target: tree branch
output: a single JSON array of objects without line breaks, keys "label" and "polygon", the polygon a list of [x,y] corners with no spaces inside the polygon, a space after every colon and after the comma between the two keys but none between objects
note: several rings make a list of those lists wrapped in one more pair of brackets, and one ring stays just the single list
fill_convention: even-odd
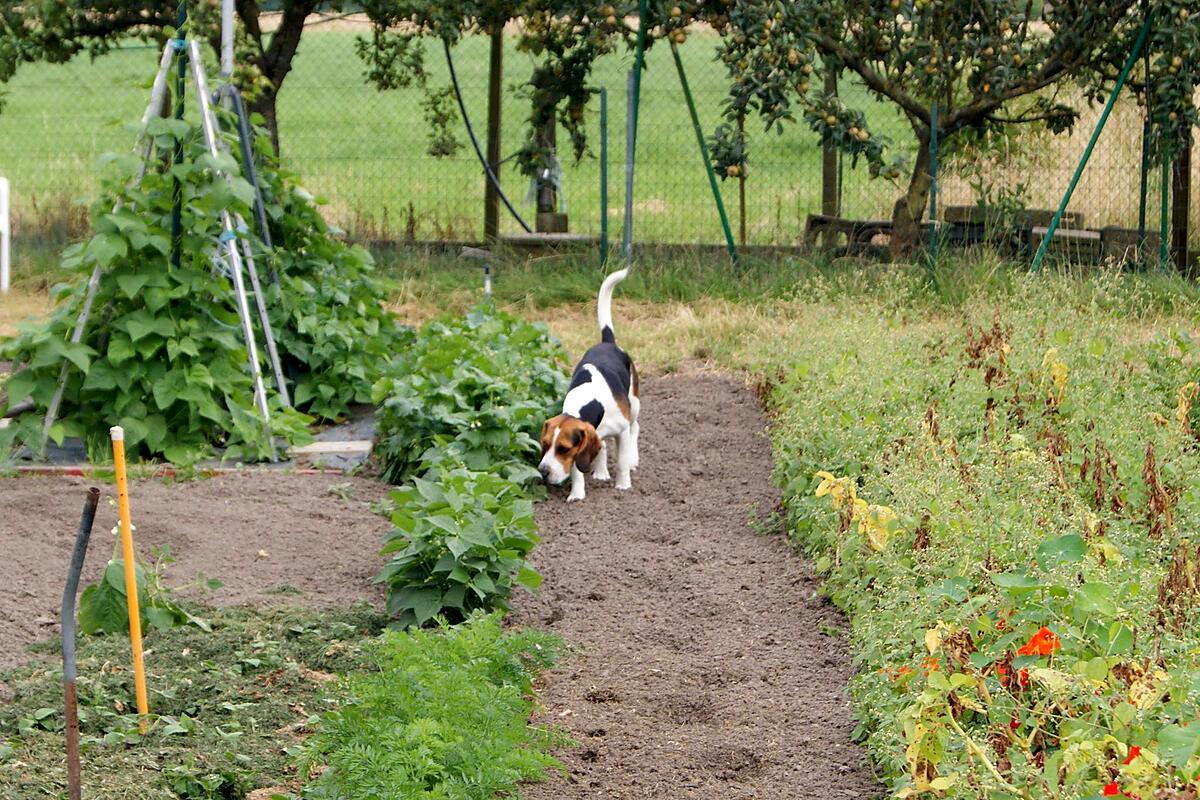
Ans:
[{"label": "tree branch", "polygon": [[832,55],[846,67],[860,76],[867,87],[897,103],[910,117],[917,119],[928,125],[930,120],[929,109],[899,86],[876,71],[862,58],[833,39],[822,34],[814,34],[810,37],[816,46],[827,54]]}]

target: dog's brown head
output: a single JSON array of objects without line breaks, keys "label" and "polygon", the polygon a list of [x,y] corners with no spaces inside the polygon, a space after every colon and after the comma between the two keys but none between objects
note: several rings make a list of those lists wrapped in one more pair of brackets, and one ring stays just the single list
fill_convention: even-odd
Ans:
[{"label": "dog's brown head", "polygon": [[545,421],[540,437],[542,454],[538,469],[545,482],[556,485],[565,481],[574,466],[586,474],[591,471],[593,461],[601,449],[601,442],[596,430],[590,423],[564,413]]}]

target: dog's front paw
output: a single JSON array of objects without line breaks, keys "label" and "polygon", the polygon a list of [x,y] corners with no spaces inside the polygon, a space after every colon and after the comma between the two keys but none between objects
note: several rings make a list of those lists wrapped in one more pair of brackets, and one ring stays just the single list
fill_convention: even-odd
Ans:
[{"label": "dog's front paw", "polygon": [[598,467],[593,470],[592,477],[593,480],[602,481],[606,481],[611,479],[611,475],[607,467],[601,468]]},{"label": "dog's front paw", "polygon": [[585,493],[581,492],[577,493],[571,492],[567,498],[567,503],[581,501],[585,499]]},{"label": "dog's front paw", "polygon": [[629,475],[625,475],[618,478],[614,485],[615,490],[625,491],[632,488],[631,480]]}]

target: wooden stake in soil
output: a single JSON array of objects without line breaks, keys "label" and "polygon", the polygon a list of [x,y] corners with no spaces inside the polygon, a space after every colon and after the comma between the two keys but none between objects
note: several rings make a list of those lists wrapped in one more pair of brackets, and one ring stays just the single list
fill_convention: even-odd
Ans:
[{"label": "wooden stake in soil", "polygon": [[115,425],[110,431],[113,449],[114,467],[116,484],[126,592],[135,681],[136,702],[139,715],[139,729],[144,735],[148,730],[148,702],[145,677],[138,591],[127,483],[123,428]]}]

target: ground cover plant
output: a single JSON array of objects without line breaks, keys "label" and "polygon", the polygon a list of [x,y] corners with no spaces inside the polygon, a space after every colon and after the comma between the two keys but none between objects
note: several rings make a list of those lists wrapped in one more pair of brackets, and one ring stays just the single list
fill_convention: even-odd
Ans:
[{"label": "ground cover plant", "polygon": [[[84,636],[78,645],[78,685],[84,796],[210,800],[242,797],[254,787],[300,784],[292,761],[313,717],[327,709],[334,676],[364,665],[364,642],[379,631],[385,620],[366,606],[347,611],[252,610],[203,610],[212,632],[193,626],[148,630],[146,639],[149,698],[153,719],[148,736],[138,734],[127,636]],[[66,795],[61,661],[55,660],[0,673],[4,702],[0,709],[0,795],[15,800]]]},{"label": "ground cover plant", "polygon": [[834,335],[816,334],[769,347],[777,466],[788,506],[788,528],[826,577],[830,595],[850,616],[859,672],[852,685],[863,739],[891,789],[901,796],[990,797],[1193,797],[1200,774],[1200,712],[1197,543],[1192,533],[1200,507],[1187,478],[1198,467],[1195,431],[1195,347],[1185,329],[1146,326],[1125,315],[1137,307],[1137,282],[1116,277],[1089,282],[1019,282],[1004,297],[970,301],[948,317],[906,307],[893,295],[899,284],[877,285],[870,298],[834,302]]},{"label": "ground cover plant", "polygon": [[348,698],[316,722],[314,735],[306,742],[303,764],[323,767],[319,777],[301,793],[307,800],[348,800],[361,797],[434,800],[484,800],[513,795],[519,782],[542,779],[546,770],[558,766],[548,749],[565,741],[549,729],[530,726],[532,683],[538,672],[552,665],[562,644],[555,636],[532,632],[505,632],[498,615],[478,616],[461,625],[433,631],[388,632],[372,643],[367,657],[374,668],[353,677],[346,686]]},{"label": "ground cover plant", "polygon": [[[110,425],[123,425],[131,453],[188,464],[220,448],[227,458],[263,459],[270,448],[254,408],[230,282],[221,261],[214,259],[220,233],[219,208],[250,215],[251,187],[238,177],[233,158],[204,156],[197,130],[184,121],[153,120],[149,133],[162,153],[179,143],[190,157],[165,172],[152,168],[137,188],[128,181],[143,165],[138,157],[115,158],[109,184],[92,209],[94,236],[65,252],[64,265],[81,276],[54,291],[63,300],[44,323],[32,323],[18,336],[0,345],[0,355],[17,366],[5,389],[9,409],[30,398],[33,408],[18,415],[4,434],[4,441],[40,448],[40,419],[53,393],[64,359],[72,364],[58,424],[50,431],[56,442],[70,435],[84,439],[94,460],[103,458],[103,434]],[[293,442],[304,439],[309,415],[332,420],[346,413],[351,403],[367,401],[370,387],[393,350],[401,346],[405,335],[381,306],[381,291],[371,276],[371,259],[365,251],[334,240],[309,197],[290,177],[269,168],[262,172],[277,251],[262,256],[262,278],[277,272],[281,282],[265,291],[281,351],[294,377],[295,410],[275,407],[272,433]],[[82,301],[82,278],[98,265],[103,271],[92,323],[79,345],[68,341]],[[170,265],[173,180],[181,180],[186,207],[179,265]],[[219,169],[236,175],[229,183],[217,174]]]},{"label": "ground cover plant", "polygon": [[382,552],[391,557],[377,580],[388,585],[388,608],[401,625],[424,625],[438,615],[457,623],[474,610],[507,609],[514,583],[535,590],[542,580],[525,560],[538,540],[528,486],[538,477],[530,462],[538,449],[535,434],[566,388],[562,348],[543,326],[529,324],[511,315],[480,307],[464,317],[429,321],[373,389],[379,407],[377,453],[384,478],[404,485],[392,494],[388,510],[395,527],[387,538]]}]

